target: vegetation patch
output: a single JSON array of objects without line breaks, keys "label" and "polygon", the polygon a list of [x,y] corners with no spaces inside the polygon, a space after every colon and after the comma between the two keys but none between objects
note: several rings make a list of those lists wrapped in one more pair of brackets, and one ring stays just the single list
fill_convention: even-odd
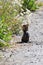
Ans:
[{"label": "vegetation patch", "polygon": [[43,6],[43,2],[39,2],[38,5],[39,7]]},{"label": "vegetation patch", "polygon": [[27,8],[28,10],[32,11],[35,11],[37,8],[37,4],[35,2],[37,1],[33,0],[23,0],[22,7],[24,10],[25,12]]},{"label": "vegetation patch", "polygon": [[10,44],[0,39],[0,48],[5,47],[10,47]]}]

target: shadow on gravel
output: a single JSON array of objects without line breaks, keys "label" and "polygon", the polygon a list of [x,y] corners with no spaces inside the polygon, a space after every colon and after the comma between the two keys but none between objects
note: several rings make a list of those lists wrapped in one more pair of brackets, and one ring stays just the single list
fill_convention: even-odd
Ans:
[{"label": "shadow on gravel", "polygon": [[[39,45],[43,45],[43,41],[40,42],[36,41],[30,41],[27,43],[25,44],[31,44],[29,43]],[[26,42],[16,42],[16,44],[24,44]]]}]

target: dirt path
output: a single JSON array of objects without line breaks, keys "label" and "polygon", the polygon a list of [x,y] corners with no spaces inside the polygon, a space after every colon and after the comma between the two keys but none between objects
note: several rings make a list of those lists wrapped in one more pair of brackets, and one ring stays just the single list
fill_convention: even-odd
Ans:
[{"label": "dirt path", "polygon": [[33,41],[43,42],[43,7],[42,7],[34,13],[32,13],[31,17],[30,15],[31,24],[29,30],[30,35],[30,39]]}]

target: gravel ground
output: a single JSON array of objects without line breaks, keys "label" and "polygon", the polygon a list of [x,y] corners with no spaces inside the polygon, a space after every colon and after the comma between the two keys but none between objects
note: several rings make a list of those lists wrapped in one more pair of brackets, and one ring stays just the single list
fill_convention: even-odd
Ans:
[{"label": "gravel ground", "polygon": [[[0,65],[43,65],[43,7],[41,8],[34,13],[32,13],[31,17],[30,15],[31,24],[29,30],[30,36],[30,40],[33,42],[29,43],[25,43],[19,44],[20,43],[16,44],[18,43],[14,43],[12,47],[4,50],[0,50]],[[20,39],[19,37],[18,39]]]},{"label": "gravel ground", "polygon": [[31,24],[29,30],[30,35],[30,39],[34,41],[43,42],[43,7],[41,8],[34,13],[32,13],[31,17],[30,15]]}]

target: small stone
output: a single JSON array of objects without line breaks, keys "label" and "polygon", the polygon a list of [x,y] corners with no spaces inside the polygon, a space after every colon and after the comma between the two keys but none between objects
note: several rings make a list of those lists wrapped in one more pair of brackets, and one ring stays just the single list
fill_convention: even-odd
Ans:
[{"label": "small stone", "polygon": [[33,63],[33,61],[29,62],[32,63]]},{"label": "small stone", "polygon": [[28,51],[29,53],[29,50]]}]

